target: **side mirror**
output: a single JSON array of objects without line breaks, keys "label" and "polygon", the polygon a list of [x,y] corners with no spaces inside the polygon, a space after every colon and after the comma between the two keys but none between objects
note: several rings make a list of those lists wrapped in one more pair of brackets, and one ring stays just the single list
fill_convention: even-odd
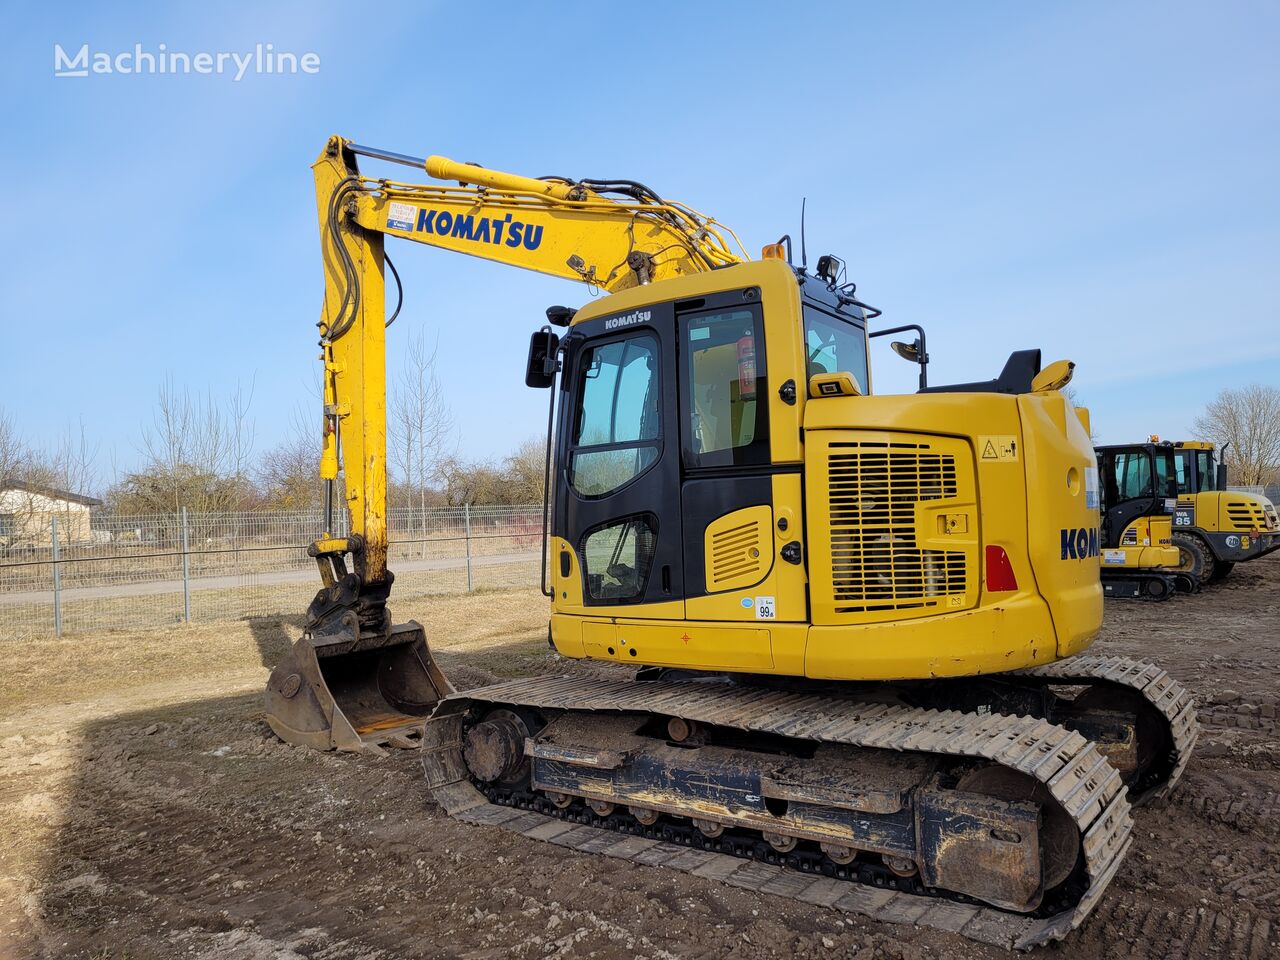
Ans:
[{"label": "side mirror", "polygon": [[531,335],[525,380],[526,386],[534,388],[548,388],[552,386],[557,368],[557,353],[559,346],[559,337],[548,328],[544,328]]}]

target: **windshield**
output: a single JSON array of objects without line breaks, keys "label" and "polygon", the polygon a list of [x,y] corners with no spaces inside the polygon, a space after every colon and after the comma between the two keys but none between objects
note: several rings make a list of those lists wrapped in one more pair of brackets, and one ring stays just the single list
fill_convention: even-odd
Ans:
[{"label": "windshield", "polygon": [[1213,450],[1201,450],[1196,452],[1197,464],[1197,472],[1199,484],[1199,490],[1206,491],[1216,490],[1216,470]]},{"label": "windshield", "polygon": [[807,378],[822,373],[846,372],[852,375],[860,392],[865,395],[868,391],[866,336],[864,328],[849,320],[843,320],[805,303],[803,308],[807,365]]}]

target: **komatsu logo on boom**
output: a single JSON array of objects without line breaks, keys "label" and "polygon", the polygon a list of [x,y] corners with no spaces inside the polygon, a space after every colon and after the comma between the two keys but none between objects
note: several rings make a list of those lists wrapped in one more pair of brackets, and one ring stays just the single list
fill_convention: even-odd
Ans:
[{"label": "komatsu logo on boom", "polygon": [[1060,529],[1061,559],[1083,559],[1099,556],[1099,537],[1097,528],[1080,528],[1076,529]]},{"label": "komatsu logo on boom", "polygon": [[[543,226],[516,221],[510,212],[503,217],[489,217],[419,208],[407,204],[393,203],[388,213],[387,224],[389,228],[454,238],[515,248],[521,246],[530,251],[538,250],[543,238]],[[416,210],[416,222],[410,220]]]}]

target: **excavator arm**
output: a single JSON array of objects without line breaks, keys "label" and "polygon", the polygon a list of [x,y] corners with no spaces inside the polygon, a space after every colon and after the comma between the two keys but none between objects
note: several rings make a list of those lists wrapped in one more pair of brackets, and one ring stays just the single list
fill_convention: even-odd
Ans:
[{"label": "excavator arm", "polygon": [[[420,158],[364,147],[334,136],[313,165],[325,287],[319,327],[323,362],[324,436],[320,472],[326,488],[325,532],[309,547],[320,568],[322,586],[308,610],[306,631],[289,658],[274,670],[267,693],[269,722],[284,739],[325,748],[368,749],[400,737],[450,688],[432,661],[419,624],[392,626],[386,603],[394,577],[388,570],[385,328],[387,324],[384,239],[391,236],[579,282],[609,292],[743,262],[747,256],[730,229],[682,204],[669,202],[638,181],[524,177],[433,156]],[[363,176],[356,165],[359,156],[415,167],[441,182],[417,184]],[[335,529],[335,499],[340,462],[350,528],[341,536]]]}]

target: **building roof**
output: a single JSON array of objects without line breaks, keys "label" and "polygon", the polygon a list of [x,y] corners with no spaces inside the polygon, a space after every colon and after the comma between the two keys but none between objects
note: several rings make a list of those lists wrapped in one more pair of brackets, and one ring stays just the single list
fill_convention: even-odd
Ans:
[{"label": "building roof", "polygon": [[17,481],[0,481],[0,493],[11,490],[20,491],[44,496],[53,499],[76,503],[88,506],[102,506],[103,500],[54,488]]}]

